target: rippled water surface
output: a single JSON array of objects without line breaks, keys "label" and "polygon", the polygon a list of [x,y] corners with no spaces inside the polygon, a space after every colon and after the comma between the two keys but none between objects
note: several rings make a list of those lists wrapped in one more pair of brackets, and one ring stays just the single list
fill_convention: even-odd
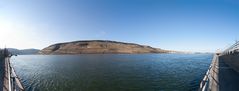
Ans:
[{"label": "rippled water surface", "polygon": [[11,58],[12,63],[18,75],[21,79],[25,87],[29,91],[94,91],[157,91],[161,90],[166,91],[193,91],[198,89],[199,83],[206,71],[210,64],[212,58],[212,54],[89,54],[87,55],[24,55]]}]

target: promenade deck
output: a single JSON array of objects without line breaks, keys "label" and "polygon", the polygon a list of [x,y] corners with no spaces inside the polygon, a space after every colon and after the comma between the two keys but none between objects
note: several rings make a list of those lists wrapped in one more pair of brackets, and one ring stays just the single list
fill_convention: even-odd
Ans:
[{"label": "promenade deck", "polygon": [[239,73],[236,71],[230,66],[225,62],[229,60],[224,58],[217,55],[215,55],[213,59],[210,67],[202,82],[201,81],[200,91],[239,91]]}]

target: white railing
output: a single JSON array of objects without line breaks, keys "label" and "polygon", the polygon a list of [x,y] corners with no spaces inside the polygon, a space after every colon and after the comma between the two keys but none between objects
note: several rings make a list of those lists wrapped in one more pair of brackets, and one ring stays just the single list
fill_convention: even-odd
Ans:
[{"label": "white railing", "polygon": [[4,62],[5,71],[5,75],[6,79],[4,79],[4,83],[7,83],[5,84],[4,85],[5,88],[4,91],[24,91],[24,88],[17,75],[16,74],[15,70],[14,69],[11,65],[10,61],[10,57],[5,57],[4,61],[5,63]]},{"label": "white railing", "polygon": [[225,50],[223,51],[221,55],[226,55],[235,53],[239,52],[239,41],[235,41],[237,42]]},{"label": "white railing", "polygon": [[209,87],[208,88],[210,81],[210,79],[209,79],[211,76],[210,71],[214,65],[214,62],[216,59],[217,54],[216,56],[215,54],[212,60],[212,62],[207,71],[200,84],[199,90],[197,91],[208,91],[208,89]]},{"label": "white railing", "polygon": [[[216,66],[216,63],[214,63],[218,60],[218,56],[228,55],[232,55],[238,53],[239,53],[239,41],[235,41],[237,42],[231,46],[223,51],[224,52],[218,53],[216,53],[213,58],[212,62],[203,79],[200,84],[200,86],[199,91],[211,91],[211,87],[210,87],[213,82],[217,83],[217,87],[219,83],[217,81],[214,77],[213,74],[215,74],[215,71],[214,70]],[[215,87],[216,89],[218,88],[216,87]]]},{"label": "white railing", "polygon": [[3,82],[3,91],[24,91],[24,88],[17,75],[16,74],[15,70],[14,69],[11,65],[10,58],[12,55],[6,48],[4,49],[0,49],[0,57],[2,57],[4,62],[4,71],[3,75],[4,73]]},{"label": "white railing", "polygon": [[212,60],[212,62],[209,67],[203,79],[200,84],[199,91],[210,91],[211,87],[210,89],[210,85],[213,81],[216,82],[216,80],[214,78],[212,73],[211,73],[213,70],[214,67],[215,69],[216,63],[215,63],[217,59],[218,61],[217,57],[218,59],[218,55],[215,54]]},{"label": "white railing", "polygon": [[11,66],[9,57],[7,58],[6,58],[5,62],[7,62],[6,66],[7,64],[7,70],[8,68],[7,72],[8,70],[7,74],[8,72],[9,86],[9,91],[24,91],[24,88],[19,79],[15,72],[14,68]]},{"label": "white railing", "polygon": [[209,78],[210,74],[210,70],[212,66],[210,66],[205,75],[202,81],[201,80],[199,91],[207,91],[207,89],[209,85],[209,80],[210,82]]}]

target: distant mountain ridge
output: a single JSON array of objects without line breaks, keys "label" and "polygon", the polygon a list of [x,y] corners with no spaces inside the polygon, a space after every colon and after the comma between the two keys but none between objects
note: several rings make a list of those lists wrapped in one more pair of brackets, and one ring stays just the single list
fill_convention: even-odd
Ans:
[{"label": "distant mountain ridge", "polygon": [[86,40],[82,41],[77,41],[61,43],[54,44],[47,47],[38,52],[41,54],[122,54],[128,54],[145,53],[165,53],[169,52],[167,50],[163,50],[158,48],[154,48],[149,46],[141,45],[133,43],[128,43],[115,41],[105,40]]},{"label": "distant mountain ridge", "polygon": [[24,49],[20,50],[15,48],[7,48],[9,52],[10,52],[15,55],[24,55],[35,54],[39,54],[37,53],[41,50],[37,49]]}]

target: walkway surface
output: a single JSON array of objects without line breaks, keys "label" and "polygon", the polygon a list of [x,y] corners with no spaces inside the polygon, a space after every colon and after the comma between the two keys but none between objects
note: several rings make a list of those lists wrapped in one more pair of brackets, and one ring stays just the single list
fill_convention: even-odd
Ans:
[{"label": "walkway surface", "polygon": [[[3,87],[3,83],[4,71],[4,59],[1,59],[0,57],[0,87]],[[3,89],[0,89],[0,91],[3,91]]]},{"label": "walkway surface", "polygon": [[239,73],[234,70],[228,65],[225,63],[225,59],[218,57],[214,60],[212,70],[210,71],[211,75],[210,81],[211,81],[209,85],[211,85],[208,87],[212,87],[208,89],[211,89],[213,91],[239,91]]},{"label": "walkway surface", "polygon": [[9,58],[5,58],[3,61],[3,65],[2,65],[4,70],[3,73],[4,77],[3,78],[3,91],[9,91],[10,81],[9,77],[10,78],[9,68],[8,67],[10,60],[9,62]]},{"label": "walkway surface", "polygon": [[16,74],[14,69],[11,67],[10,62],[10,57],[7,57],[1,61],[0,66],[2,70],[0,70],[1,81],[0,82],[0,86],[2,86],[2,90],[1,88],[0,91],[24,91],[24,88]]}]

